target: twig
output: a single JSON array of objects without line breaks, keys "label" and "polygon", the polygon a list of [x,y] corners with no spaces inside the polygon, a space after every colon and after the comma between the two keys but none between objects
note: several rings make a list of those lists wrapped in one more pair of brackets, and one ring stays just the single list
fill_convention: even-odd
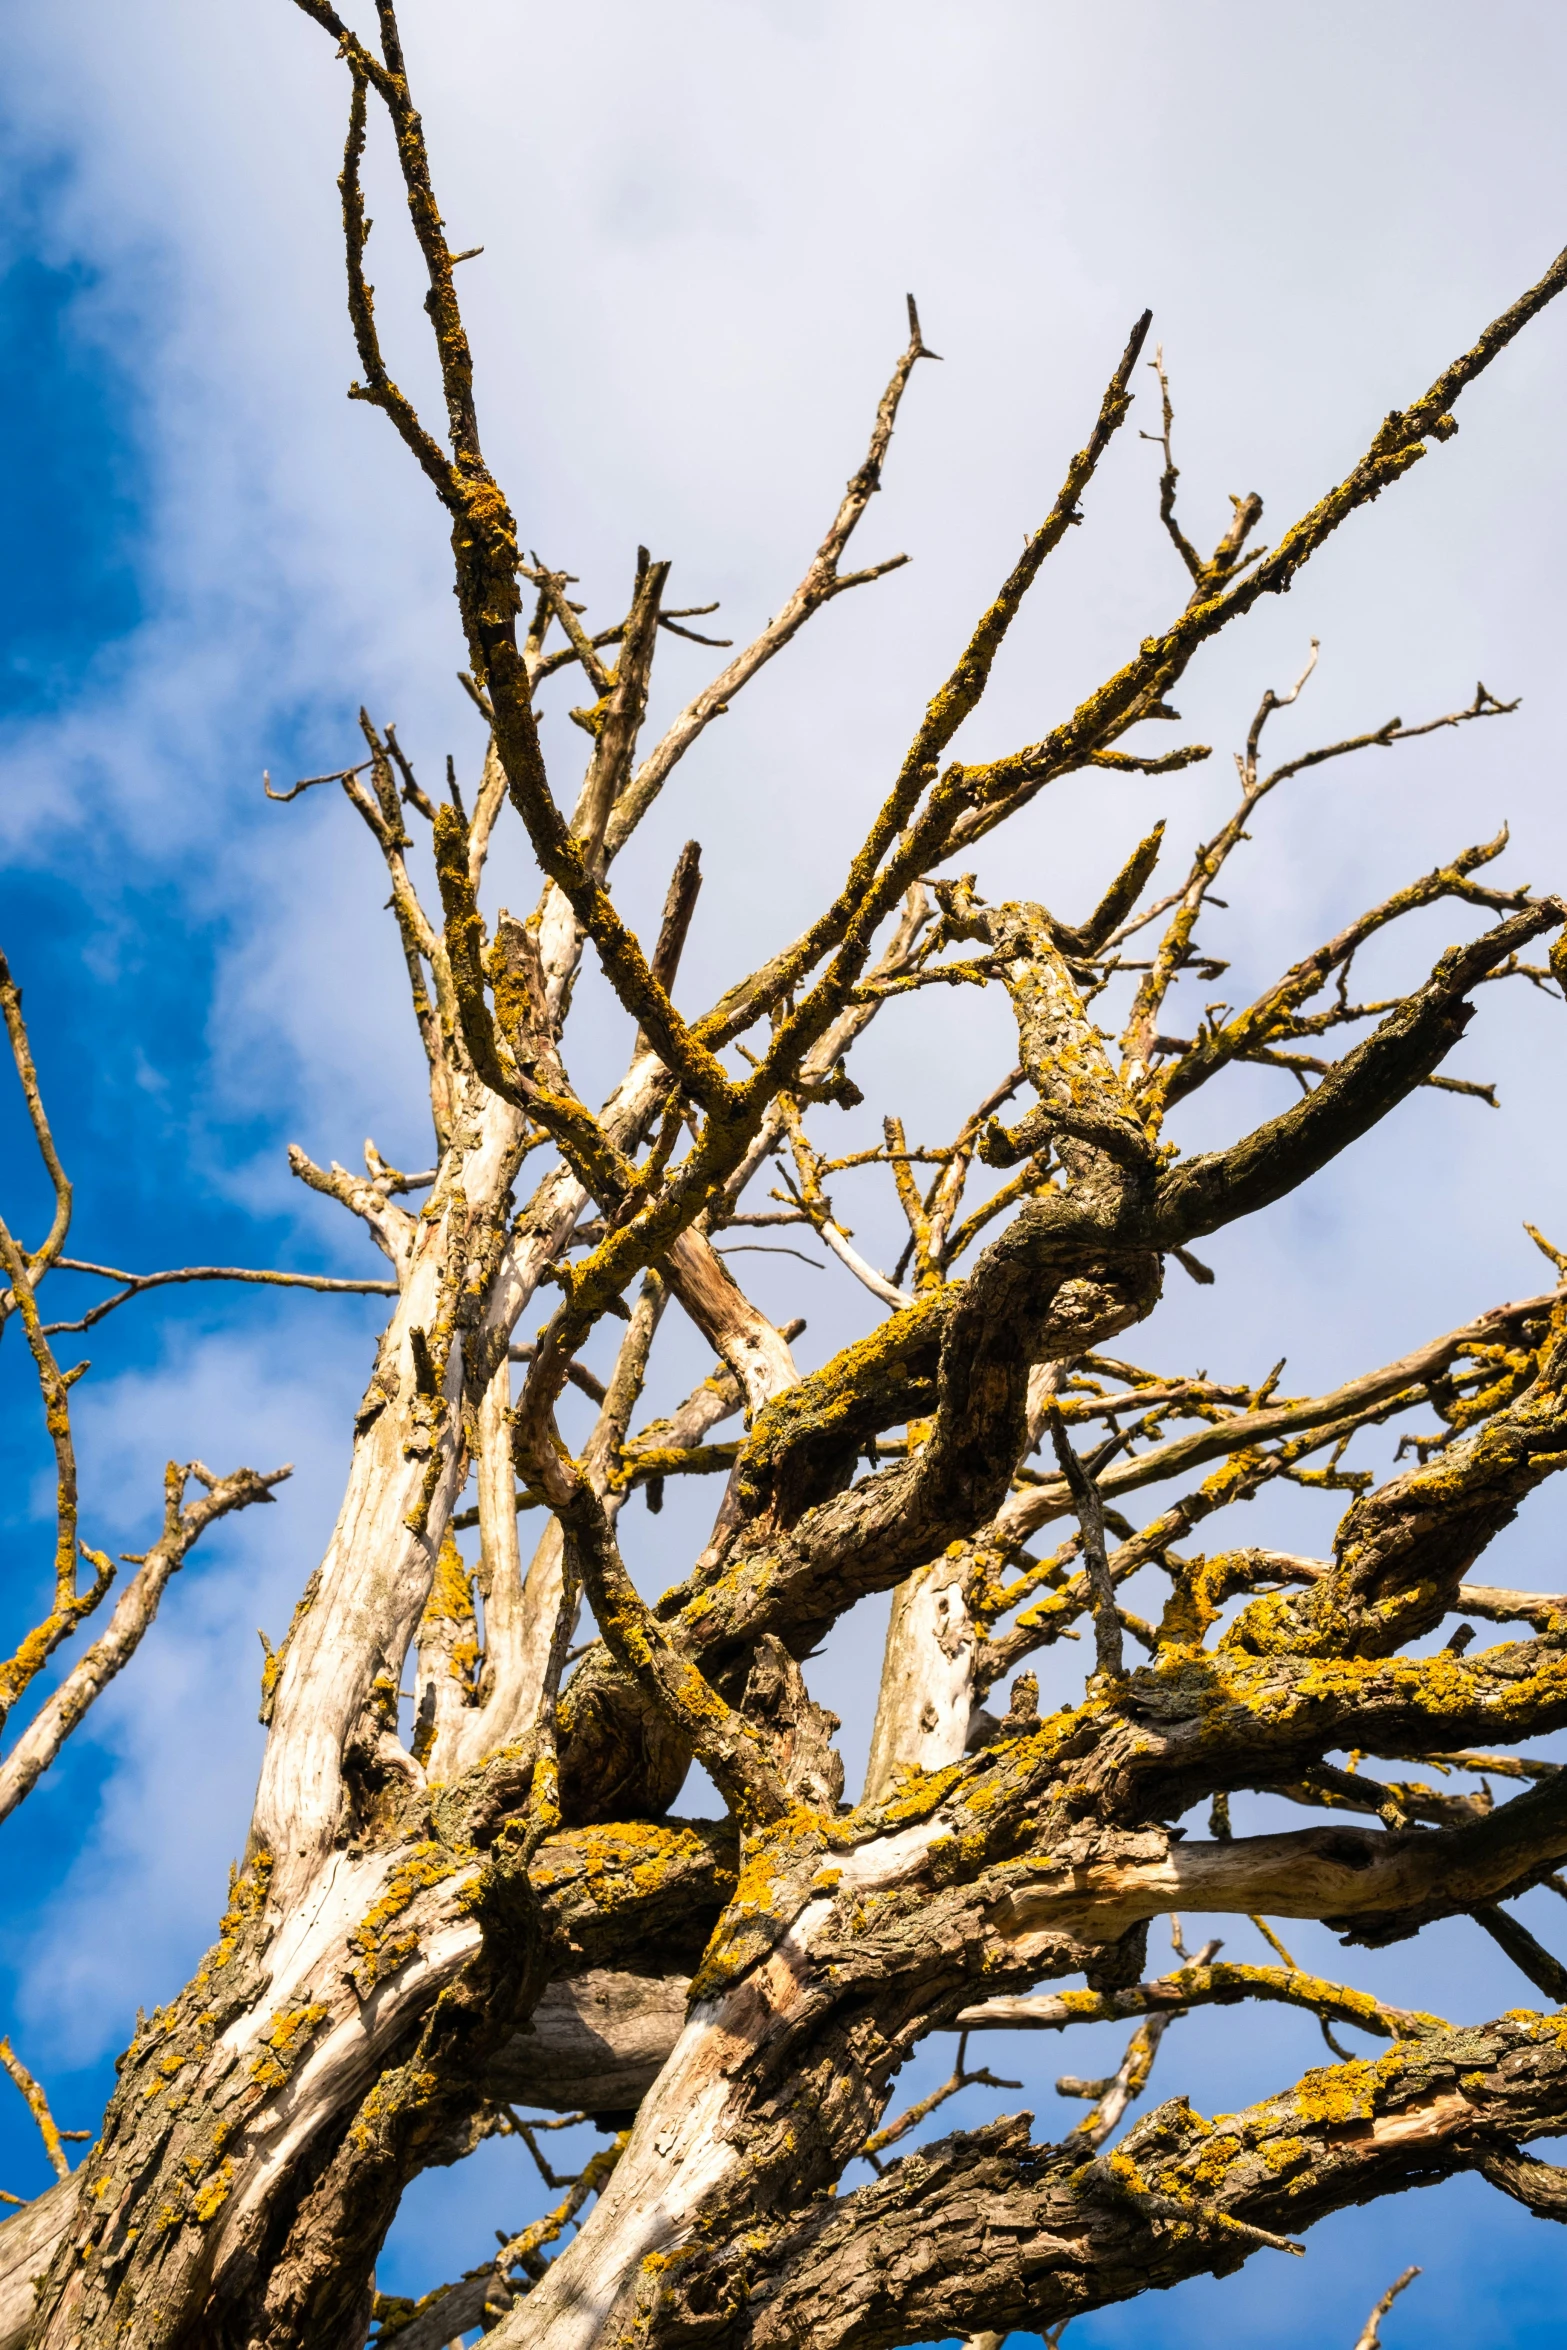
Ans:
[{"label": "twig", "polygon": [[799,586],[755,638],[678,715],[636,771],[611,820],[607,844],[613,855],[655,799],[673,767],[712,720],[723,713],[748,680],[781,650],[820,606],[854,585],[867,583],[908,562],[903,554],[856,574],[841,575],[837,566],[866,507],[878,488],[901,400],[915,366],[921,358],[938,358],[924,343],[913,295],[908,297],[910,339],[893,372],[878,407],[867,456],[850,481],[838,509]]},{"label": "twig", "polygon": [[1018,2089],[1022,2082],[995,2077],[986,2067],[971,2071],[966,2068],[967,2035],[965,2031],[961,2036],[952,2075],[935,2090],[914,2104],[893,2121],[868,2137],[860,2149],[860,2155],[879,2171],[882,2167],[877,2157],[947,2101],[967,2087],[978,2085],[1001,2089]]},{"label": "twig", "polygon": [[[72,1188],[57,1151],[43,1101],[22,1012],[22,996],[4,955],[0,952],[0,1012],[4,1018],[19,1079],[36,1140],[55,1194],[55,1207],[50,1229],[38,1250],[26,1254],[34,1285],[40,1273],[55,1261],[68,1233],[72,1208]],[[0,1298],[0,1329],[15,1302],[9,1293]]]},{"label": "twig", "polygon": [[129,1299],[149,1289],[188,1282],[217,1280],[308,1289],[316,1292],[397,1296],[397,1283],[266,1270],[215,1266],[182,1268],[137,1275],[106,1266],[61,1257],[56,1260],[58,1270],[79,1272],[125,1283],[119,1293],[100,1303],[79,1319],[42,1325],[46,1335],[86,1331]]},{"label": "twig", "polygon": [[1381,2321],[1386,2317],[1394,2301],[1422,2272],[1418,2266],[1411,2266],[1404,2271],[1378,2300],[1370,2314],[1354,2346],[1354,2350],[1379,2350]]},{"label": "twig", "polygon": [[1097,1671],[1118,1679],[1124,1672],[1122,1636],[1105,1544],[1103,1505],[1095,1478],[1085,1467],[1069,1441],[1058,1405],[1052,1400],[1048,1416],[1054,1450],[1067,1483],[1082,1532],[1082,1556],[1094,1613]]},{"label": "twig", "polygon": [[718,1244],[716,1251],[721,1257],[737,1253],[767,1253],[788,1255],[805,1264],[812,1270],[823,1270],[822,1264],[799,1251],[782,1244],[756,1243],[735,1243],[726,1245]]},{"label": "twig", "polygon": [[1558,2007],[1567,2005],[1567,1968],[1541,1945],[1521,1923],[1495,1904],[1483,1904],[1473,1908],[1470,1913],[1527,1978]]},{"label": "twig", "polygon": [[521,2117],[508,2107],[507,2117],[513,2132],[523,2139],[546,2186],[554,2190],[574,2184],[575,2174],[565,2176],[557,2175],[547,2161],[537,2143],[536,2133],[557,2131],[579,2125],[591,2118],[584,2112],[575,2112],[557,2118]]},{"label": "twig", "polygon": [[56,2125],[45,2093],[41,2085],[15,2054],[8,2037],[0,2038],[0,2063],[25,2100],[39,2129],[50,2164],[60,2180],[70,2176],[70,2165],[63,2148],[62,2139],[89,2141],[92,2133],[84,2131],[63,2132]]},{"label": "twig", "polygon": [[85,1594],[78,1591],[77,1568],[79,1547],[77,1470],[68,1403],[69,1389],[88,1367],[84,1364],[62,1374],[44,1334],[25,1257],[4,1222],[0,1220],[0,1256],[34,1361],[56,1468],[56,1529],[53,1602],[48,1617],[26,1635],[10,1659],[0,1663],[0,1726],[24,1690],[60,1644],[73,1633],[78,1622],[98,1605],[114,1575],[106,1557],[80,1550],[96,1566],[95,1580]]},{"label": "twig", "polygon": [[271,788],[269,771],[263,771],[264,795],[277,804],[287,804],[311,788],[331,783],[345,783],[370,769],[371,761],[365,760],[354,766],[298,780],[288,791],[276,792]]}]

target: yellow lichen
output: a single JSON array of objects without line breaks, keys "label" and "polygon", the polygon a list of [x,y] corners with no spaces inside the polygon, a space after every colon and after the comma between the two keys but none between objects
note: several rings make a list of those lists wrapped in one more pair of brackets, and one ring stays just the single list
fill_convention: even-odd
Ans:
[{"label": "yellow lichen", "polygon": [[271,1854],[261,1851],[256,1853],[244,1869],[232,1873],[229,1903],[219,1925],[219,1939],[194,1980],[193,1988],[204,1987],[210,1979],[209,1970],[226,1966],[238,1947],[246,1927],[260,1915],[265,1903],[272,1867]]},{"label": "yellow lichen", "polygon": [[234,2166],[231,2159],[224,2161],[202,2189],[194,2197],[192,2206],[195,2217],[203,2224],[210,2222],[227,2200],[234,2184]]},{"label": "yellow lichen", "polygon": [[1355,2058],[1341,2065],[1307,2072],[1289,2100],[1304,2123],[1340,2124],[1373,2118],[1377,2091],[1383,2084],[1383,2064],[1373,2064]]}]

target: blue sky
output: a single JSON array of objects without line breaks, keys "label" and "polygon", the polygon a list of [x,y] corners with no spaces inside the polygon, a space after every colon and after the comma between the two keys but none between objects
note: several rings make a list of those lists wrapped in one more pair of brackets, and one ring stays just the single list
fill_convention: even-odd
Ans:
[{"label": "blue sky", "polygon": [[[612,609],[642,539],[743,633],[793,584],[859,454],[913,285],[943,366],[918,374],[862,559],[908,548],[910,568],[831,612],[702,747],[617,888],[643,919],[688,831],[703,838],[710,881],[687,961],[693,996],[715,989],[812,901],[936,677],[1079,443],[1131,318],[1149,301],[1173,371],[1187,513],[1213,536],[1233,491],[1258,488],[1276,532],[1567,239],[1559,124],[1567,34],[1548,7],[1253,10],[1239,3],[813,7],[608,0],[568,18],[512,0],[419,0],[405,15],[454,241],[487,248],[466,273],[488,443],[530,540]],[[285,1173],[285,1143],[351,1161],[367,1132],[405,1165],[423,1160],[417,1069],[370,844],[325,792],[281,811],[259,786],[347,757],[363,699],[428,769],[478,761],[437,515],[378,417],[350,405],[334,209],[344,94],[327,45],[285,0],[59,0],[45,12],[8,0],[0,220],[1,923],[76,1194],[80,1252],[135,1266],[208,1260],[377,1273],[368,1243]],[[254,1780],[259,1624],[275,1638],[329,1528],[377,1317],[372,1301],[192,1291],[134,1305],[95,1333],[78,1405],[88,1540],[139,1549],[168,1454],[297,1469],[276,1506],[219,1531],[174,1584],[147,1647],[31,1802],[9,1823],[0,2012],[74,2124],[95,2122],[135,2009],[174,1990],[209,1937]],[[1327,773],[1269,815],[1222,947],[1258,979],[1394,883],[1511,820],[1510,875],[1559,886],[1567,867],[1558,694],[1566,501],[1557,449],[1567,317],[1547,316],[1464,404],[1461,433],[1191,677],[1181,707],[1216,758],[1173,783],[1062,787],[987,857],[1065,910],[1087,899],[1155,813],[1184,845],[1227,804],[1226,762],[1262,686],[1292,678],[1314,633],[1323,663],[1281,747],[1460,706],[1476,678],[1524,703],[1515,719]],[[1346,1376],[1539,1281],[1522,1216],[1561,1233],[1560,1007],[1487,1002],[1454,1068],[1501,1080],[1503,1113],[1426,1096],[1303,1200],[1221,1239],[1216,1289],[1172,1293],[1145,1344],[1147,1359],[1259,1377],[1285,1342],[1299,1386]],[[1545,2341],[1563,2270],[1558,2237],[1463,2182],[1334,2223],[1294,2262],[1085,2322],[1084,2343],[1180,2345],[1225,2323],[1278,2350],[1352,2339],[1372,2298],[1409,2259],[1427,2266],[1385,2336],[1493,2350]],[[1154,456],[1127,433],[1008,652],[972,747],[1030,739],[1171,605],[1179,583],[1153,521]],[[872,1033],[860,1082],[936,1136],[1007,1041],[988,997]],[[504,2145],[414,2191],[384,2281],[415,2290],[475,2259],[531,2194]],[[1229,2015],[1192,2020],[1168,2041],[1155,2086],[1212,2109],[1280,2085],[1316,2056],[1308,2032]],[[48,1502],[34,1403],[15,1347],[1,1358],[6,1634],[30,1618],[48,1559]],[[1302,1934],[1320,1964],[1460,2016],[1529,1996],[1472,1929],[1455,1923],[1408,1952],[1347,1957]],[[763,1303],[810,1316],[809,1363],[859,1324],[835,1276],[751,1259]],[[427,391],[390,188],[373,179],[374,265],[397,367]],[[1496,1553],[1497,1578],[1556,1583],[1561,1505],[1548,1490]],[[46,1210],[13,1097],[0,1087],[4,1213],[31,1236]],[[1053,2128],[1053,2073],[1099,2066],[1075,2044],[991,2054]],[[854,1754],[875,1609],[821,1667]],[[669,1580],[694,1521],[677,1507],[633,1526],[638,1572]],[[21,2111],[0,2103],[0,2184],[28,2193],[44,2178]],[[583,1084],[612,1067],[621,1039],[589,985]],[[1252,1072],[1210,1116],[1230,1132],[1276,1100]],[[664,705],[701,681],[707,655],[679,646],[664,655]],[[487,70],[464,80],[438,40],[457,17]],[[1320,1545],[1331,1521],[1306,1500],[1268,1524]],[[892,1234],[885,1201],[855,1206],[869,1254]],[[523,859],[506,841],[500,884],[526,902]],[[1567,1948],[1546,1894],[1524,1914]],[[573,730],[552,718],[545,744],[564,766]],[[673,1342],[670,1384],[706,1365]],[[1403,954],[1447,943],[1438,915]]]}]

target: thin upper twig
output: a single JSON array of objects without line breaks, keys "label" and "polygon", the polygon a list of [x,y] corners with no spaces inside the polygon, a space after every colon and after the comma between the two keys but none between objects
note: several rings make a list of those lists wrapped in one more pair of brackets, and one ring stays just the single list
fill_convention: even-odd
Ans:
[{"label": "thin upper twig", "polygon": [[398,1283],[260,1269],[217,1266],[175,1268],[141,1275],[83,1260],[57,1258],[57,1269],[92,1275],[125,1284],[116,1294],[89,1309],[81,1318],[42,1325],[45,1335],[86,1331],[127,1300],[157,1287],[212,1280],[306,1289],[315,1292],[397,1296]]},{"label": "thin upper twig", "polygon": [[63,2179],[70,2176],[70,2165],[62,2144],[62,2139],[89,2140],[92,2133],[85,2131],[61,2131],[55,2122],[46,2094],[41,2085],[16,2054],[8,2037],[0,2038],[0,2067],[7,2073],[27,2104],[42,2137],[46,2154],[57,2178]]}]

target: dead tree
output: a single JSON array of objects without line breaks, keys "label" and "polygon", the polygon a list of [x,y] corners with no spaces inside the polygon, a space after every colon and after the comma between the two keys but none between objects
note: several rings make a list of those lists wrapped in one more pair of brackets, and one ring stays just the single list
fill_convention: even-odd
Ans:
[{"label": "dead tree", "polygon": [[[1441,1073],[1488,982],[1567,980],[1563,901],[1494,880],[1503,837],[1469,848],[1352,919],[1243,1007],[1176,1008],[1219,970],[1198,939],[1208,898],[1269,794],[1318,763],[1503,715],[1494,695],[1267,764],[1269,719],[1302,690],[1264,693],[1244,739],[1232,819],[1159,883],[1160,832],[1106,863],[1092,909],[981,899],[963,857],[1062,776],[1172,773],[1209,752],[1142,748],[1191,661],[1454,430],[1460,395],[1567,282],[1567,253],[1422,394],[1378,422],[1362,459],[1269,547],[1250,495],[1206,556],[1180,523],[1163,366],[1161,517],[1187,576],[1171,620],[1037,740],[979,765],[950,755],[1030,585],[1086,509],[1099,463],[1126,416],[1150,321],[1138,319],[1058,495],[926,709],[837,892],[805,930],[703,1011],[676,1008],[678,964],[701,878],[694,844],[679,858],[656,942],[632,934],[606,880],[686,750],[825,604],[892,567],[843,568],[925,346],[915,308],[864,457],[796,591],[651,745],[642,727],[661,630],[693,631],[643,551],[623,619],[591,629],[566,573],[530,555],[482,452],[469,342],[390,0],[371,46],[321,0],[298,2],[343,61],[349,125],[340,186],[358,379],[447,510],[470,693],[490,732],[476,787],[428,795],[392,729],[365,719],[357,758],[294,789],[340,785],[383,859],[429,1073],[433,1167],[294,1168],[369,1228],[396,1297],[359,1411],[342,1514],[264,1679],[268,1740],[248,1843],[215,1944],[185,1992],[140,2024],[92,2151],[0,2234],[5,2341],[168,2350],[440,2344],[479,2324],[515,2350],[853,2350],[1059,2324],[1118,2298],[1299,2249],[1298,2233],[1344,2205],[1470,2169],[1544,2217],[1567,2217],[1567,2176],[1523,2150],[1567,2125],[1567,1973],[1503,1906],[1567,1860],[1567,1775],[1516,1751],[1567,1722],[1567,1601],[1473,1581],[1482,1549],[1567,1455],[1567,1257],[1546,1245],[1553,1282],[1317,1396],[1147,1367],[1109,1350],[1155,1306],[1168,1261],[1203,1281],[1202,1239],[1291,1195],[1424,1085],[1483,1092]],[[420,2305],[374,2303],[373,2262],[408,2180],[516,2120],[516,2105],[605,2117],[609,2141],[551,2214]],[[1547,2007],[1456,2025],[1279,1964],[1226,1964],[1209,1947],[1149,1976],[1148,1921],[1181,1910],[1316,1919],[1376,1947],[1461,1911],[1481,1919]],[[1000,984],[1016,1015],[1017,1051],[952,1138],[831,1154],[853,1046],[875,1019],[918,1019],[924,988]],[[1173,2016],[1241,2000],[1311,2010],[1337,2059],[1248,2111],[1208,2123],[1177,2100],[1116,2132]],[[1015,2112],[933,2144],[905,2142],[970,2068],[974,2034],[1122,2018],[1127,2057],[1066,2138],[1043,2142]],[[390,128],[422,264],[446,416],[424,421],[386,369],[368,280],[361,166],[371,115]],[[817,1237],[864,1291],[865,1335],[808,1375],[734,1278],[721,1235],[758,1222]],[[2,1244],[61,1464],[58,1598],[5,1685],[8,1701],[108,1583],[80,1587],[65,1391],[36,1300],[63,1247],[68,1204],[16,1014],[11,1031],[62,1211],[39,1248]],[[868,1784],[854,1804],[801,1662],[856,1600],[894,1594]],[[639,1598],[620,1548],[632,1496],[706,1474],[721,1495],[708,1545],[655,1607]],[[1194,1547],[1206,1519],[1282,1479],[1347,1493],[1330,1556]],[[193,1507],[171,1469],[168,1523],[79,1684],[112,1669],[204,1518],[260,1496],[269,1480],[201,1471]],[[1237,1062],[1281,1069],[1299,1097],[1219,1150],[1182,1153],[1169,1114]],[[568,1015],[581,958],[599,965],[627,1024],[626,1074],[597,1110],[573,1086]],[[1464,937],[1383,1001],[1350,986],[1360,946],[1439,900]],[[659,1326],[673,1305],[718,1358],[696,1391],[646,1417]],[[526,920],[485,904],[485,856],[498,823],[523,826],[543,883]],[[544,772],[535,712],[559,678],[591,743],[574,799]],[[850,1192],[894,1185],[909,1242],[889,1274],[854,1248]],[[964,2033],[949,2089],[888,2120],[898,2069],[932,2033]],[[1230,1835],[1229,1796],[1254,1788],[1332,1816],[1279,1835]],[[72,1675],[3,1766],[20,1794],[70,1727]],[[1077,1702],[1043,1712],[1029,1659],[1085,1633]],[[1392,1480],[1341,1465],[1359,1431],[1422,1416]],[[1453,1614],[1517,1629],[1497,1646],[1414,1653]],[[670,1816],[694,1757],[721,1792],[722,1819]],[[569,1382],[597,1405],[591,1438],[573,1454],[555,1415]],[[581,1352],[608,1317],[619,1349],[601,1382]],[[1407,1781],[1335,1762],[1348,1751],[1418,1767]],[[1445,1775],[1520,1781],[1502,1804]],[[1349,2028],[1384,2050],[1351,2060],[1331,2034]],[[1132,1613],[1135,1575],[1163,1604]]]}]

